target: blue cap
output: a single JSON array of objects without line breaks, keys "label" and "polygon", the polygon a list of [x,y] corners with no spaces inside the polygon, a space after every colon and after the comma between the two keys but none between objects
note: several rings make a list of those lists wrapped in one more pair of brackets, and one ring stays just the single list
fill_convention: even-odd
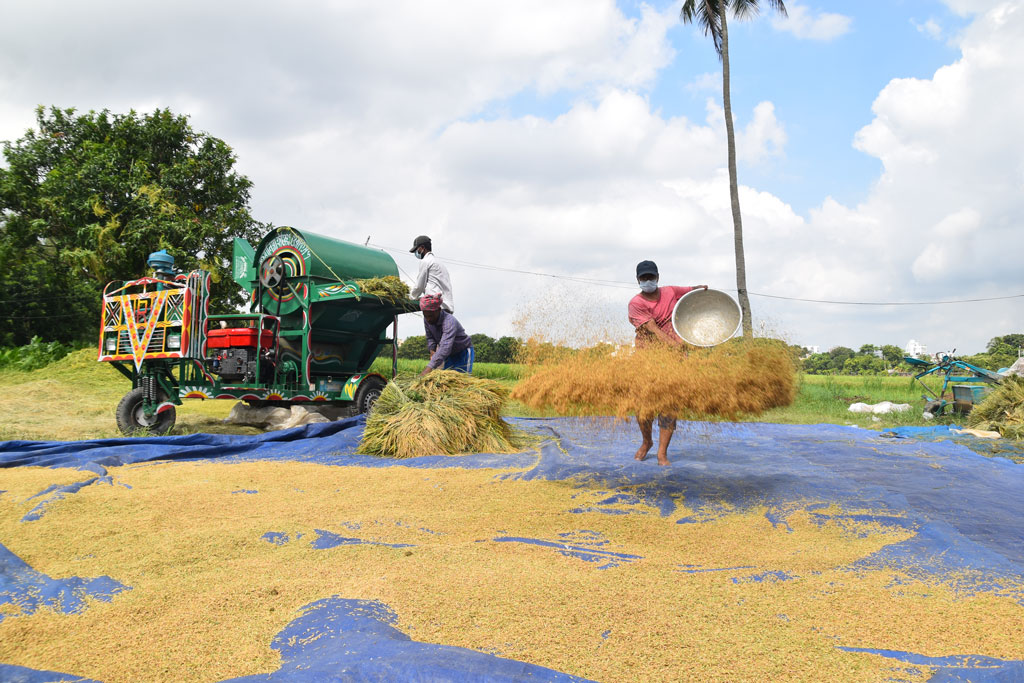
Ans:
[{"label": "blue cap", "polygon": [[174,266],[174,257],[168,253],[165,249],[151,253],[148,258],[147,263],[149,267],[162,272],[170,272]]}]

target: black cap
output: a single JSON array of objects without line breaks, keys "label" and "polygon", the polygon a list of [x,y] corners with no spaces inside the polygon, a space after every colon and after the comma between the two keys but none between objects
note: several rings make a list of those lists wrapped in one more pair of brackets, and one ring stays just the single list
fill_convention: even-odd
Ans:
[{"label": "black cap", "polygon": [[414,252],[421,246],[425,245],[429,246],[431,243],[430,237],[422,235],[415,238],[413,246],[410,250],[410,254]]},{"label": "black cap", "polygon": [[659,275],[657,266],[653,261],[645,260],[637,264],[636,271],[637,278],[643,275]]}]

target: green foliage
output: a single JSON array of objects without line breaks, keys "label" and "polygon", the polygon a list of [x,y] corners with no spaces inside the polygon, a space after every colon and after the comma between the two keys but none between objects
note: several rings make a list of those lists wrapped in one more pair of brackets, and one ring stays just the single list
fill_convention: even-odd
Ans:
[{"label": "green foliage", "polygon": [[[483,363],[490,363],[501,364],[518,362],[524,344],[517,338],[506,336],[496,340],[485,334],[475,334],[470,337],[473,343],[476,364]],[[409,336],[399,347],[398,356],[403,359],[430,359],[425,336]]]},{"label": "green foliage", "polygon": [[[847,347],[836,347],[825,353],[813,354],[803,360],[803,368],[806,373],[817,375],[881,375],[893,372],[907,372],[911,369],[903,361],[904,354],[902,349],[893,345],[878,346],[873,344],[864,344],[856,351]],[[877,352],[881,352],[882,358],[878,357]]]},{"label": "green foliage", "polygon": [[[905,373],[914,373],[918,371],[904,362],[904,353],[901,348],[893,345],[884,345],[864,344],[856,351],[846,347],[836,347],[825,353],[813,354],[802,360],[803,369],[806,373],[814,375],[881,375],[893,372]],[[1009,334],[993,338],[988,344],[985,352],[969,356],[957,356],[970,363],[979,367],[995,371],[1012,365],[1018,358],[1019,349],[1024,347],[1024,334]],[[919,355],[920,360],[932,361],[931,357],[927,355]],[[881,359],[874,354],[881,352]]]},{"label": "green foliage", "polygon": [[43,342],[37,335],[26,345],[20,347],[0,348],[0,369],[10,369],[22,371],[29,371],[42,368],[63,358],[75,349],[73,345],[64,344],[58,341]]},{"label": "green foliage", "polygon": [[429,360],[429,352],[425,335],[418,336],[411,336],[407,338],[399,345],[398,352],[399,359],[414,359]]},{"label": "green foliage", "polygon": [[29,129],[21,139],[2,144],[7,167],[0,170],[0,287],[6,298],[0,308],[4,344],[22,344],[34,335],[60,339],[92,338],[98,323],[100,291],[108,281],[135,279],[147,273],[147,254],[165,247],[184,271],[202,267],[212,273],[215,312],[227,310],[242,299],[229,274],[233,237],[255,241],[266,229],[249,215],[250,181],[234,171],[235,155],[226,143],[205,133],[193,131],[186,118],[159,109],[150,114],[75,113],[75,109],[39,108],[36,113],[37,129]]},{"label": "green foliage", "polygon": [[873,352],[869,355],[858,354],[845,360],[842,367],[842,374],[851,375],[873,375],[883,373],[886,369],[884,360],[873,355]]},{"label": "green foliage", "polygon": [[518,362],[521,356],[523,348],[523,342],[518,338],[507,336],[503,336],[494,343],[494,349],[495,357],[493,362],[510,364]]},{"label": "green foliage", "polygon": [[988,344],[984,355],[987,362],[981,366],[987,369],[995,370],[1012,365],[1019,357],[1020,349],[1024,347],[1024,334],[1009,334],[999,337],[994,337]]},{"label": "green foliage", "polygon": [[879,348],[881,348],[883,359],[889,365],[894,367],[903,363],[904,351],[899,347],[892,345],[884,345]]},{"label": "green foliage", "polygon": [[1024,334],[1020,333],[1015,333],[992,338],[986,347],[986,351],[990,353],[996,353],[999,347],[1004,346],[1014,349],[1024,348]]},{"label": "green foliage", "polygon": [[494,362],[494,339],[485,334],[474,334],[470,336],[474,349],[475,362]]}]

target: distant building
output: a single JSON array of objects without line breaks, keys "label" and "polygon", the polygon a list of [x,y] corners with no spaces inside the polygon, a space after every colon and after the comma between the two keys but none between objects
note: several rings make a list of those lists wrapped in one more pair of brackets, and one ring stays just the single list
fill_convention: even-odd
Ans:
[{"label": "distant building", "polygon": [[820,348],[817,344],[812,346],[805,346],[802,348],[806,349],[806,354],[807,356],[820,353]]},{"label": "distant building", "polygon": [[912,357],[916,357],[920,355],[928,355],[927,347],[913,339],[910,339],[904,349],[905,355]]}]

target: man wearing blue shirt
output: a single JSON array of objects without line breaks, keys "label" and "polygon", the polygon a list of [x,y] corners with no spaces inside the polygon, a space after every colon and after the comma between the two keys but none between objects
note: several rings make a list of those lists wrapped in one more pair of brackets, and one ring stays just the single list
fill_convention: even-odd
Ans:
[{"label": "man wearing blue shirt", "polygon": [[471,374],[473,364],[474,352],[472,341],[454,315],[442,309],[442,294],[435,294],[420,297],[420,307],[424,317],[424,325],[428,349],[431,355],[430,361],[421,374],[424,375],[438,368],[454,370]]}]

